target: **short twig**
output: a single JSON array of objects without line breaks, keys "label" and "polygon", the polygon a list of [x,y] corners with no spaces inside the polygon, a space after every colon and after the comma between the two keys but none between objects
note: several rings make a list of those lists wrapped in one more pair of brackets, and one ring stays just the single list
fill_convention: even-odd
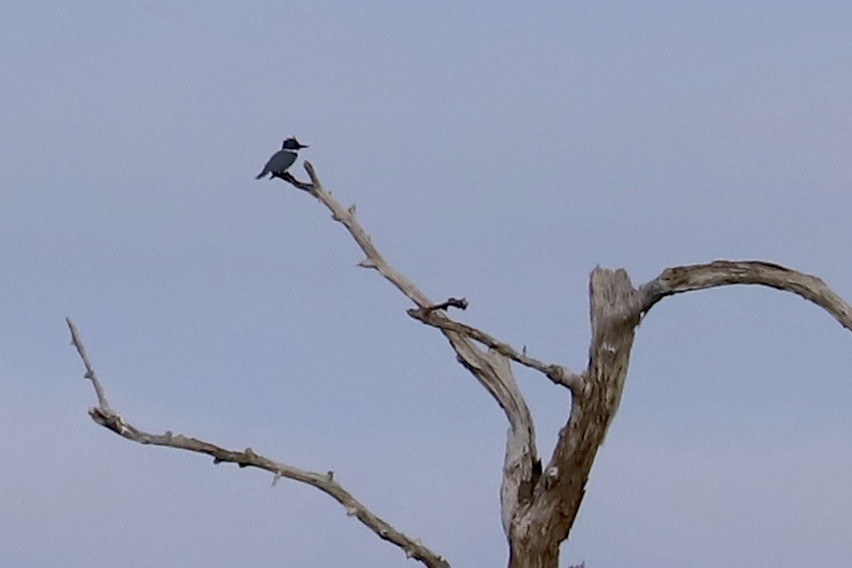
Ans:
[{"label": "short twig", "polygon": [[459,298],[451,297],[444,302],[423,308],[420,309],[426,313],[438,310],[447,310],[447,308],[452,307],[462,310],[466,310],[468,308],[469,304],[466,298]]}]

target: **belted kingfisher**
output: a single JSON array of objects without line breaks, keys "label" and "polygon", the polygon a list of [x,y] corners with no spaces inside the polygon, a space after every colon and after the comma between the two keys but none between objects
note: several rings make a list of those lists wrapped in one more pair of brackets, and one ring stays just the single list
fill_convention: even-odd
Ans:
[{"label": "belted kingfisher", "polygon": [[271,178],[278,177],[287,171],[290,166],[295,162],[298,156],[298,149],[305,148],[309,146],[300,144],[294,136],[292,136],[284,140],[281,150],[273,154],[262,170],[254,179],[260,179],[266,175],[271,173]]}]

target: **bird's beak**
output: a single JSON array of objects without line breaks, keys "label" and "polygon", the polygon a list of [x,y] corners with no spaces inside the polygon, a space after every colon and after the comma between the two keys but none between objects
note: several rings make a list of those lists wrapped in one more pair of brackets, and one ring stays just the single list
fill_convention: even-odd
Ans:
[{"label": "bird's beak", "polygon": [[308,145],[303,145],[299,143],[299,147],[300,149],[302,148],[306,148],[310,146]]}]

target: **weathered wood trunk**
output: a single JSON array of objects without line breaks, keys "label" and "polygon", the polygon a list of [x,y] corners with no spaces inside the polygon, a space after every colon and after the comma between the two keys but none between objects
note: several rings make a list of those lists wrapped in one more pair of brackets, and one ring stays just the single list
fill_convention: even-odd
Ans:
[{"label": "weathered wood trunk", "polygon": [[625,271],[596,268],[590,278],[591,319],[592,335],[588,367],[584,375],[582,392],[574,394],[569,420],[561,430],[554,454],[539,478],[528,502],[515,516],[510,531],[510,568],[558,568],[559,545],[567,538],[580,507],[593,463],[620,402],[628,369],[630,352],[641,313],[638,295]]},{"label": "weathered wood trunk", "polygon": [[534,540],[528,540],[521,544],[518,550],[513,549],[510,551],[509,568],[558,568],[559,564],[559,545],[542,547],[540,542]]}]

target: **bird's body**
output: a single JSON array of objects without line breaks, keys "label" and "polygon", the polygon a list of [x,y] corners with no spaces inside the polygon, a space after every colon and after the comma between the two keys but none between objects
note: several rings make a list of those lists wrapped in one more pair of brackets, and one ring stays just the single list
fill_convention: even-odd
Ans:
[{"label": "bird's body", "polygon": [[272,174],[270,178],[279,177],[287,171],[297,159],[299,149],[308,147],[307,145],[303,145],[298,142],[295,137],[289,137],[282,143],[282,149],[275,153],[268,161],[261,172],[255,178],[260,179],[268,174]]}]

